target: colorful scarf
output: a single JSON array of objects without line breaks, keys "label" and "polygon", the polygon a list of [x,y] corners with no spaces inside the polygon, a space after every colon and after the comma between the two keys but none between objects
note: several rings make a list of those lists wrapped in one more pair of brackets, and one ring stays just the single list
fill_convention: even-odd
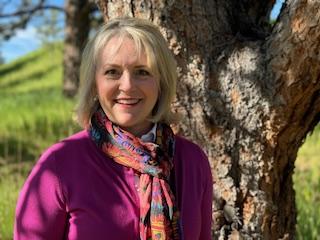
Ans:
[{"label": "colorful scarf", "polygon": [[180,239],[180,229],[178,225],[179,219],[179,214],[173,193],[169,185],[170,179],[170,173],[173,167],[174,141],[174,135],[170,127],[165,124],[157,124],[156,137],[155,143],[147,142],[149,143],[142,142],[142,140],[123,130],[114,124],[108,118],[100,107],[92,116],[89,132],[91,137],[100,149],[113,160],[118,163],[133,169],[140,175],[139,180],[140,216],[140,240],[173,240]]}]

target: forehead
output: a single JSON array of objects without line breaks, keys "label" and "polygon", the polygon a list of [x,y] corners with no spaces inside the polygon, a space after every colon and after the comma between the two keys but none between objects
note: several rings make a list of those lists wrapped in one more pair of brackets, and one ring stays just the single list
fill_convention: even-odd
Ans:
[{"label": "forehead", "polygon": [[146,55],[145,48],[141,42],[135,41],[131,38],[126,36],[124,37],[114,36],[107,42],[101,50],[100,53],[99,62],[103,63],[112,62],[116,61],[117,62],[145,62],[146,65],[148,61],[147,53]]}]

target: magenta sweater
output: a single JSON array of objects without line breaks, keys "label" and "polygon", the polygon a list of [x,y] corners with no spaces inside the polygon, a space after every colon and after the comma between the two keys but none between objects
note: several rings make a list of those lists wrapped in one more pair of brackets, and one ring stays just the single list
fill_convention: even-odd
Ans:
[{"label": "magenta sweater", "polygon": [[[139,240],[139,199],[135,183],[135,174],[133,170],[118,164],[109,159],[93,142],[86,131],[82,131],[49,148],[40,158],[25,183],[19,197],[17,205],[14,235],[14,240],[61,240],[65,239],[72,240]],[[181,222],[184,240],[211,240],[212,184],[211,173],[207,158],[201,149],[193,143],[181,137],[176,137],[176,145],[174,162],[175,166],[177,199],[181,215]]]}]

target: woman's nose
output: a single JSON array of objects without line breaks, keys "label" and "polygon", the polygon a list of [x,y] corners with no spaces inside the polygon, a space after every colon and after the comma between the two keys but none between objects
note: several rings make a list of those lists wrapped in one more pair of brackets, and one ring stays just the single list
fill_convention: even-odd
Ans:
[{"label": "woman's nose", "polygon": [[124,71],[122,75],[120,80],[120,84],[119,89],[123,91],[129,91],[134,89],[135,87],[135,83],[134,79],[133,74],[128,71]]}]

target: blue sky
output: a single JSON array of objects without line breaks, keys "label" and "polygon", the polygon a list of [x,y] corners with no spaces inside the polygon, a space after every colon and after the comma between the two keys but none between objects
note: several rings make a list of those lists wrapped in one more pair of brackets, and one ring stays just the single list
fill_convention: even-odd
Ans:
[{"label": "blue sky", "polygon": [[[37,34],[37,27],[39,24],[39,19],[35,18],[27,27],[26,29],[18,30],[15,36],[8,41],[3,42],[0,47],[1,47],[1,53],[5,60],[5,62],[9,62],[23,55],[40,47],[41,43]],[[271,14],[271,18],[276,18],[279,13],[281,7],[284,0],[277,0]],[[63,6],[64,2],[63,0],[49,0],[48,2],[55,5]],[[9,8],[14,11],[14,4],[18,1],[14,0],[10,4]]]},{"label": "blue sky", "polygon": [[285,0],[276,0],[276,3],[273,8],[271,14],[271,19],[276,19],[279,14],[280,11],[283,4]]}]

